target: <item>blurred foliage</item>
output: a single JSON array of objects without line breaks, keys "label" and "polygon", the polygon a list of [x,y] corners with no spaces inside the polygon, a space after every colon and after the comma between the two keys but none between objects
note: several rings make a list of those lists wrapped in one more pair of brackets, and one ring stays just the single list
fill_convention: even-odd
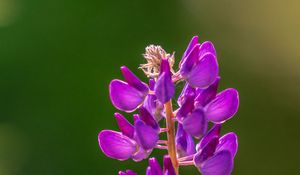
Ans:
[{"label": "blurred foliage", "polygon": [[[121,78],[119,67],[124,64],[145,80],[143,73],[136,69],[143,60],[141,55],[144,51],[144,47],[150,44],[160,44],[169,52],[176,51],[176,57],[178,62],[190,38],[198,34],[202,41],[209,40],[213,41],[217,50],[221,73],[221,88],[234,87],[239,90],[241,103],[238,115],[224,125],[224,132],[235,131],[239,136],[239,151],[236,158],[234,174],[250,175],[255,174],[300,174],[297,165],[300,160],[297,150],[300,146],[299,135],[300,93],[298,89],[300,82],[300,51],[299,46],[300,36],[298,32],[300,28],[300,2],[295,0],[280,1],[276,0],[247,1],[229,0],[225,1],[189,0],[144,1],[136,0],[126,1],[40,0],[0,0],[0,91],[1,95],[0,102],[1,107],[0,124],[0,175],[64,175],[69,174],[76,175],[117,174],[118,170],[130,168],[144,175],[147,162],[135,163],[131,161],[120,162],[105,157],[98,148],[97,135],[100,130],[105,128],[117,129],[113,116],[115,110],[109,100],[107,87],[112,78]],[[197,170],[192,167],[184,167],[181,174],[196,174]],[[153,155],[162,155],[160,151],[155,151]]]}]

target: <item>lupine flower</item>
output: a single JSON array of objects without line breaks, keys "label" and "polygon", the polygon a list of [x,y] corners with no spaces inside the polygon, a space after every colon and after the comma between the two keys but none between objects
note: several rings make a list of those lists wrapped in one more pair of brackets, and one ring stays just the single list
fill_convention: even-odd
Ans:
[{"label": "lupine flower", "polygon": [[[121,161],[131,159],[137,162],[149,157],[153,149],[163,149],[167,150],[168,154],[164,156],[162,169],[156,158],[149,158],[149,165],[146,169],[146,175],[179,175],[179,166],[183,166],[194,165],[202,175],[230,175],[233,169],[234,159],[237,152],[237,135],[232,132],[220,137],[221,126],[226,121],[230,119],[236,114],[239,104],[239,98],[237,90],[230,88],[224,90],[218,93],[218,86],[220,78],[216,52],[212,43],[208,41],[200,43],[197,36],[193,37],[185,51],[179,64],[179,68],[177,73],[173,67],[175,60],[174,54],[169,54],[159,46],[151,45],[147,47],[144,56],[147,62],[139,66],[149,79],[149,85],[144,83],[125,66],[121,66],[121,71],[124,77],[125,81],[115,79],[110,82],[109,89],[109,94],[113,105],[119,110],[128,113],[134,112],[132,124],[121,113],[115,113],[115,118],[120,131],[106,130],[102,130],[98,136],[98,140],[100,148],[105,155],[111,158],[116,159]],[[178,108],[173,110],[172,104],[175,93],[175,85],[183,81],[185,84],[177,100]],[[119,171],[119,175],[137,175],[134,171],[130,170]],[[161,140],[160,133],[166,133],[167,139]],[[210,121],[213,125],[207,132]],[[161,121],[165,121],[165,127],[162,126]]]},{"label": "lupine flower", "polygon": [[233,161],[237,151],[238,146],[236,134],[231,132],[226,134],[220,138],[219,135],[220,129],[220,125],[215,125],[202,140],[197,146],[198,153],[194,157],[194,163],[195,165],[203,175],[227,175],[231,174],[233,167]]},{"label": "lupine flower", "polygon": [[140,106],[146,97],[149,91],[148,86],[144,83],[130,71],[127,67],[123,66],[122,65],[121,70],[123,75],[126,81],[126,82],[116,79],[111,81],[110,84],[109,88],[110,92],[110,97],[113,104],[117,109],[127,112],[131,112],[135,110],[138,106]]}]

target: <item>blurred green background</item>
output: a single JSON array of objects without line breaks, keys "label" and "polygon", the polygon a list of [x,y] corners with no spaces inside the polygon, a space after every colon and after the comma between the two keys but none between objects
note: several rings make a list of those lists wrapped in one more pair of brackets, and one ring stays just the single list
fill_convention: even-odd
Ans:
[{"label": "blurred green background", "polygon": [[[122,78],[119,69],[120,65],[126,65],[145,80],[143,73],[136,68],[144,61],[141,55],[148,44],[160,44],[169,52],[176,51],[177,63],[193,35],[199,35],[201,41],[208,40],[213,41],[217,50],[222,80],[220,89],[234,87],[239,90],[241,103],[238,115],[224,125],[224,131],[235,131],[239,136],[239,151],[235,160],[234,175],[292,174],[300,174],[299,166],[300,158],[299,148],[300,120],[300,46],[300,1],[296,0],[281,1],[277,0],[244,1],[234,0],[161,0],[143,1],[139,0],[123,1],[51,0],[0,0],[0,142],[0,175],[110,175],[117,174],[118,170],[129,168],[135,170],[140,174],[144,174],[147,162],[135,163],[131,161],[120,162],[105,157],[98,147],[97,136],[100,129],[117,129],[113,115],[115,111],[109,100],[108,85],[112,78]],[[181,170],[183,175],[198,174],[194,167],[186,167]],[[160,154],[155,150],[154,155]]]}]

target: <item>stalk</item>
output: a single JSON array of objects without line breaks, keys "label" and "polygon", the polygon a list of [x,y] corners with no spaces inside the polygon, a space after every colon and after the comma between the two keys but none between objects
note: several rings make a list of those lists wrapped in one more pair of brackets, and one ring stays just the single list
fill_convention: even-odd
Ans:
[{"label": "stalk", "polygon": [[175,170],[176,175],[178,175],[179,170],[179,165],[177,159],[176,153],[175,138],[175,124],[174,119],[173,121],[174,116],[172,108],[172,102],[171,100],[166,103],[165,102],[166,120],[166,126],[168,130],[167,132],[168,152],[169,155],[172,162],[173,166]]}]

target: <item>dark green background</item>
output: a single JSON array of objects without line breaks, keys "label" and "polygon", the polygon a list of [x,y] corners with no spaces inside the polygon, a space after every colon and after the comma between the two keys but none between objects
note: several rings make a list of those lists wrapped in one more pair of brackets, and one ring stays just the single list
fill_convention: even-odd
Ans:
[{"label": "dark green background", "polygon": [[[121,162],[105,157],[98,147],[97,136],[100,129],[117,129],[113,115],[115,111],[109,100],[108,85],[112,78],[121,78],[120,65],[126,65],[145,80],[143,73],[135,68],[144,61],[141,55],[144,51],[144,47],[150,44],[160,44],[169,52],[176,51],[176,57],[178,62],[192,35],[199,35],[201,41],[208,40],[213,41],[217,50],[222,80],[220,89],[231,87],[238,88],[240,95],[240,108],[238,114],[224,125],[224,131],[235,131],[239,137],[239,149],[235,162],[234,175],[291,174],[300,174],[299,166],[300,158],[299,150],[300,94],[299,90],[300,80],[300,34],[300,2],[295,0],[279,1],[268,0],[254,1],[222,0],[161,0],[143,1],[139,0],[119,1],[56,0],[0,0],[0,160],[0,175],[110,175],[117,174],[118,170],[129,168],[135,170],[140,174],[144,174],[147,162],[135,163],[131,161]],[[197,170],[191,166],[182,169],[182,174],[196,174]]]}]

